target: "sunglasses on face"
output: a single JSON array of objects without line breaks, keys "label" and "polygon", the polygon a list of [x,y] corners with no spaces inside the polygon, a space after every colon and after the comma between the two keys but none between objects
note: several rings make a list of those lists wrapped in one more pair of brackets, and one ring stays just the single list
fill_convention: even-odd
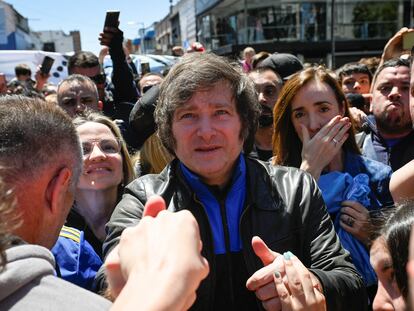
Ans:
[{"label": "sunglasses on face", "polygon": [[93,151],[95,145],[104,153],[107,155],[116,154],[120,152],[121,150],[121,144],[118,140],[112,139],[104,139],[106,140],[94,141],[88,141],[82,142],[82,148],[84,157],[89,157]]},{"label": "sunglasses on face", "polygon": [[106,75],[103,73],[101,73],[94,76],[90,77],[89,78],[97,84],[104,84],[106,81]]}]

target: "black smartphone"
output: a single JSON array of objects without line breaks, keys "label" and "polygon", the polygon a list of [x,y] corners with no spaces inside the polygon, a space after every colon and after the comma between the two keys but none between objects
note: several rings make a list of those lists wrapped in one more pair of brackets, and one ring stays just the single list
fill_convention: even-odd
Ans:
[{"label": "black smartphone", "polygon": [[41,70],[40,68],[41,73],[46,75],[49,74],[49,73],[54,62],[54,59],[52,57],[46,56],[45,56],[41,65]]},{"label": "black smartphone", "polygon": [[117,28],[119,19],[120,11],[107,11],[104,25],[104,29],[106,27],[112,27]]},{"label": "black smartphone", "polygon": [[145,74],[150,72],[150,66],[148,62],[142,62],[141,65],[141,76],[145,75]]}]

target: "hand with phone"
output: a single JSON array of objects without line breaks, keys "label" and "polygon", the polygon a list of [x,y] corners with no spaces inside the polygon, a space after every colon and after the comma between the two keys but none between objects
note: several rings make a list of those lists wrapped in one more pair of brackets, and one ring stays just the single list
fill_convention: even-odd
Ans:
[{"label": "hand with phone", "polygon": [[101,45],[107,46],[111,49],[115,48],[122,45],[123,37],[123,32],[119,28],[119,17],[120,11],[107,11],[104,25],[103,32],[99,34],[99,40]]},{"label": "hand with phone", "polygon": [[43,60],[41,65],[37,67],[37,69],[35,75],[36,84],[35,86],[36,90],[41,91],[43,87],[47,82],[50,76],[50,71],[52,67],[54,62],[53,58],[46,55]]},{"label": "hand with phone", "polygon": [[384,48],[383,52],[379,66],[388,60],[393,58],[398,57],[405,53],[409,54],[412,46],[407,47],[410,43],[413,44],[414,42],[414,36],[413,38],[414,29],[410,29],[406,27],[403,27],[388,41]]}]

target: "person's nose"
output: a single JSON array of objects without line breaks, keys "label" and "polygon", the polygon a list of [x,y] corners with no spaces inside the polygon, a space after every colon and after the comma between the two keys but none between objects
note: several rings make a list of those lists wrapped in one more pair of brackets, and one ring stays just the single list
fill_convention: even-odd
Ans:
[{"label": "person's nose", "polygon": [[353,88],[356,90],[360,90],[361,88],[361,86],[359,82],[357,80],[354,84]]},{"label": "person's nose", "polygon": [[320,120],[317,115],[310,114],[308,118],[308,125],[309,132],[316,134],[320,129],[321,128],[321,124]]},{"label": "person's nose", "polygon": [[89,158],[90,161],[98,161],[106,158],[106,154],[101,150],[98,144],[94,144],[88,158]]},{"label": "person's nose", "polygon": [[204,141],[209,142],[215,133],[214,125],[212,120],[207,116],[205,116],[199,118],[198,127],[198,133],[197,131],[198,136],[202,138]]},{"label": "person's nose", "polygon": [[377,292],[374,299],[372,307],[373,311],[383,311],[394,310],[394,308],[391,302],[387,299],[388,295],[387,292],[379,280],[378,285],[378,287]]},{"label": "person's nose", "polygon": [[75,106],[76,112],[77,113],[82,112],[84,111],[86,107],[85,104],[82,103],[80,99],[79,98],[76,102],[76,108]]},{"label": "person's nose", "polygon": [[401,93],[398,87],[397,86],[393,86],[390,92],[388,97],[389,97],[390,100],[397,100],[401,97]]},{"label": "person's nose", "polygon": [[258,95],[259,104],[260,103],[266,103],[267,101],[266,97],[265,97],[263,92],[261,90]]}]

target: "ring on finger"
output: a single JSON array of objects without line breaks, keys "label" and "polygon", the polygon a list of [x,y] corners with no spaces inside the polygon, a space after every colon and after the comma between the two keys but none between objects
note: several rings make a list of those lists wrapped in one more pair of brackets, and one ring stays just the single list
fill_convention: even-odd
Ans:
[{"label": "ring on finger", "polygon": [[354,221],[354,219],[350,217],[349,217],[347,221],[348,226],[353,227]]},{"label": "ring on finger", "polygon": [[332,141],[336,147],[337,143],[338,145],[338,139],[337,141],[334,137],[332,140]]}]

